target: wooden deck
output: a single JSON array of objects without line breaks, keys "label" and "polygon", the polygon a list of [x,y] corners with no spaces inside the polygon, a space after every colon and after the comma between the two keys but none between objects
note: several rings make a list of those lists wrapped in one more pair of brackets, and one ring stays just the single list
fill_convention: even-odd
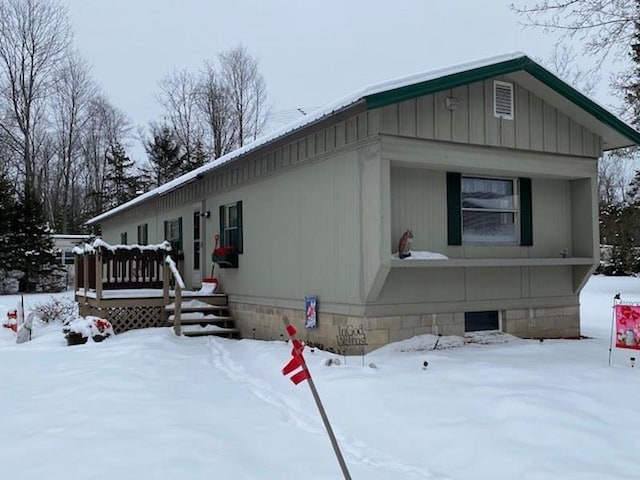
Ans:
[{"label": "wooden deck", "polygon": [[[178,335],[182,334],[182,312],[184,307],[188,325],[183,334],[191,336],[212,334],[230,336],[237,336],[237,331],[227,308],[227,296],[223,294],[210,294],[187,290],[174,262],[169,255],[170,247],[166,244],[147,247],[127,246],[113,247],[99,241],[90,246],[76,250],[74,291],[81,315],[94,315],[111,321],[116,334],[132,329],[173,326]],[[190,317],[204,312],[205,316],[195,323]],[[215,311],[210,318],[205,315]]]}]

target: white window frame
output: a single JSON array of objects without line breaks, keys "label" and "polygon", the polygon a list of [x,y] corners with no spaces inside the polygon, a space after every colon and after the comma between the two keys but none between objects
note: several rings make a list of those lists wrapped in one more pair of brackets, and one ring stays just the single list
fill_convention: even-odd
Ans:
[{"label": "white window frame", "polygon": [[[509,177],[493,177],[477,175],[461,175],[461,204],[462,244],[467,245],[489,245],[493,246],[500,245],[520,245],[520,210],[519,182],[517,178]],[[492,240],[489,236],[484,240],[465,240],[465,212],[492,213],[498,213],[513,214],[514,224],[513,222],[514,234],[514,238],[508,241]],[[478,207],[464,207],[464,184],[467,179],[504,182],[508,181],[512,183],[513,207],[494,208]]]}]

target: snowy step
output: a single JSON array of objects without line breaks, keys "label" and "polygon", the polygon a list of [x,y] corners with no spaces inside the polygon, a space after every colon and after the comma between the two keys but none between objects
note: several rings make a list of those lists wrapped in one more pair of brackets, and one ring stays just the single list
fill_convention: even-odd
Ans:
[{"label": "snowy step", "polygon": [[[212,304],[201,300],[195,299],[190,300],[182,301],[181,306],[183,311],[219,310],[223,310],[228,308],[228,305],[224,304]],[[175,302],[166,306],[164,310],[171,311],[175,311]]]},{"label": "snowy step", "polygon": [[[228,316],[224,316],[212,314],[207,314],[201,312],[181,313],[181,324],[194,324],[215,323],[232,321],[234,317]],[[175,315],[170,315],[168,318],[168,323],[173,325],[175,320]]]},{"label": "snowy step", "polygon": [[239,335],[239,330],[235,328],[225,328],[213,325],[208,325],[204,327],[197,325],[188,325],[181,329],[182,335],[192,337],[210,335],[233,337]]}]

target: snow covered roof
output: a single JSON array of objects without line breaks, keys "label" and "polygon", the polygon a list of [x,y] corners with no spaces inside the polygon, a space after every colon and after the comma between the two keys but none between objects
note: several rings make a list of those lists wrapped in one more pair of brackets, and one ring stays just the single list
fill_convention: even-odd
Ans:
[{"label": "snow covered roof", "polygon": [[[88,225],[98,224],[102,221],[134,206],[183,186],[212,171],[264,146],[338,113],[361,102],[365,103],[367,109],[377,108],[393,103],[501,75],[506,75],[514,72],[525,71],[536,81],[551,89],[556,95],[551,98],[556,106],[559,100],[573,108],[572,114],[579,110],[586,113],[591,127],[603,137],[605,150],[640,144],[640,133],[598,104],[564,82],[521,52],[515,52],[411,75],[367,86],[322,107],[282,127],[267,134],[244,146],[114,208],[87,221]],[[537,86],[529,82],[529,86]]]}]

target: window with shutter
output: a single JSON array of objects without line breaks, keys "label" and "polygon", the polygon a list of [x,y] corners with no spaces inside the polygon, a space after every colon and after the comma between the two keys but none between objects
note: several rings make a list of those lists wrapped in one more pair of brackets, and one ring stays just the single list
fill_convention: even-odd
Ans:
[{"label": "window with shutter", "polygon": [[447,177],[448,228],[448,245],[477,244],[495,244],[531,246],[533,241],[531,179],[527,178],[514,179],[510,178],[491,178],[475,176],[464,176],[458,173],[448,172]]}]

